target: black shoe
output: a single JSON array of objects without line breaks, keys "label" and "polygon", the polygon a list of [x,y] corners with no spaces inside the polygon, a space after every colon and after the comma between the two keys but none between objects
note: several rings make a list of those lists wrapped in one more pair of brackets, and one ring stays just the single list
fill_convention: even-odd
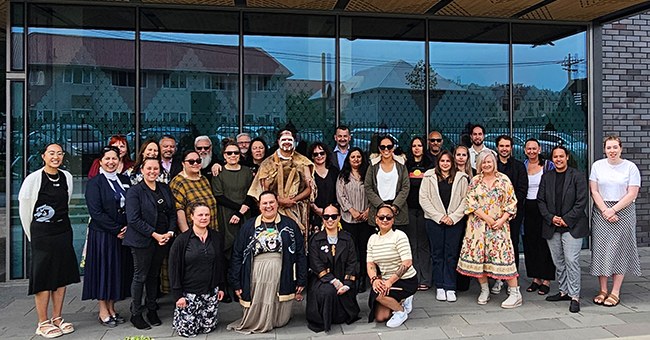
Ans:
[{"label": "black shoe", "polygon": [[132,315],[130,319],[130,321],[134,327],[135,327],[140,330],[147,330],[151,329],[151,327],[144,319],[141,314],[139,315]]},{"label": "black shoe", "polygon": [[546,301],[556,302],[559,301],[568,301],[573,299],[567,294],[563,295],[560,293],[558,293],[554,295],[550,295],[546,297]]},{"label": "black shoe", "polygon": [[219,302],[226,303],[231,303],[232,301],[232,299],[228,291],[226,289],[224,292],[224,296],[222,300]]},{"label": "black shoe", "polygon": [[117,313],[111,316],[111,317],[116,324],[122,324],[126,322],[125,318],[121,316]]},{"label": "black shoe", "polygon": [[366,282],[365,278],[361,278],[358,282],[358,287],[357,292],[360,293],[364,293],[366,290]]},{"label": "black shoe", "polygon": [[102,321],[101,317],[98,317],[98,322],[103,326],[111,328],[116,327],[116,322],[110,316],[103,320]]},{"label": "black shoe", "polygon": [[578,313],[580,310],[580,305],[579,301],[575,300],[572,299],[570,304],[570,308],[569,309],[571,313]]},{"label": "black shoe", "polygon": [[147,318],[150,324],[154,326],[159,326],[163,324],[157,314],[156,310],[149,310],[147,314]]}]

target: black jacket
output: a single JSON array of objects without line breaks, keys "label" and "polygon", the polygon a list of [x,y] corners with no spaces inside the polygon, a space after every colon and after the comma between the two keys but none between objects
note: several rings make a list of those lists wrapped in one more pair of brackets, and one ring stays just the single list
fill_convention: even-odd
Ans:
[{"label": "black jacket", "polygon": [[[131,188],[127,193],[126,199],[127,229],[122,245],[138,248],[146,248],[155,240],[151,235],[154,233],[158,214],[157,205],[151,193],[144,180]],[[174,198],[168,185],[157,181],[156,185],[161,187],[160,188],[166,204],[166,212],[169,222],[168,231],[174,232],[177,227],[177,218]]]},{"label": "black jacket", "polygon": [[[190,228],[175,239],[170,251],[168,262],[168,268],[169,278],[174,302],[183,297],[183,285],[185,266],[185,252],[191,236],[194,235],[193,228]],[[211,276],[211,281],[210,288],[213,289],[218,286],[225,290],[225,277],[226,265],[223,254],[224,245],[223,236],[217,231],[208,229],[208,233],[215,252],[215,256]]]},{"label": "black jacket", "polygon": [[585,210],[587,206],[589,197],[589,190],[585,175],[580,171],[569,166],[566,171],[563,192],[562,212],[556,211],[555,192],[555,182],[557,174],[556,170],[547,171],[542,177],[538,193],[537,199],[540,212],[544,220],[542,227],[542,237],[546,239],[551,239],[557,227],[551,223],[554,216],[558,216],[562,218],[568,226],[570,234],[575,238],[582,238],[589,235],[589,228],[587,216]]},{"label": "black jacket", "polygon": [[355,244],[353,238],[348,232],[341,230],[338,234],[338,240],[335,250],[334,257],[330,256],[331,247],[328,242],[326,231],[316,233],[312,238],[309,244],[309,266],[315,277],[322,282],[329,284],[331,280],[335,278],[352,288],[358,271],[357,258]]},{"label": "black jacket", "polygon": [[[284,215],[278,214],[276,221],[282,240],[282,267],[280,279],[279,296],[280,301],[289,301],[295,297],[296,288],[300,286],[304,287],[307,283],[307,262],[302,234],[296,222]],[[231,285],[234,290],[242,289],[240,304],[245,307],[250,307],[251,299],[251,277],[253,258],[253,248],[255,233],[255,227],[261,223],[261,215],[256,218],[247,220],[242,226],[235,240],[233,248],[229,278]]]},{"label": "black jacket", "polygon": [[169,179],[170,181],[183,170],[182,161],[181,157],[176,155],[172,156],[172,161],[169,173]]},{"label": "black jacket", "polygon": [[[497,165],[497,170],[507,176],[510,180],[514,188],[516,197],[518,201],[517,206],[517,213],[515,217],[513,217],[513,221],[517,221],[521,222],[524,217],[525,204],[528,188],[528,178],[526,166],[520,161],[510,157],[507,163],[502,163],[498,158]],[[511,221],[510,226],[515,226]],[[516,225],[517,229],[518,231],[519,225]]]},{"label": "black jacket", "polygon": [[[86,189],[86,202],[91,219],[88,227],[91,229],[109,233],[115,236],[119,234],[121,230],[126,224],[126,217],[117,212],[119,207],[116,202],[114,193],[105,176],[100,173],[89,180]],[[128,177],[123,175],[118,174],[118,178],[121,183],[125,191],[130,187],[130,181]]]}]

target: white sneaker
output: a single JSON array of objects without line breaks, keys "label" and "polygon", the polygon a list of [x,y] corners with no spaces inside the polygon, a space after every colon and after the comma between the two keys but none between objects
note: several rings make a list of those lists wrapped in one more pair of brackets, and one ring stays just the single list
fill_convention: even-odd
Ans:
[{"label": "white sneaker", "polygon": [[456,302],[457,300],[457,298],[454,290],[448,290],[450,291],[446,291],[446,300],[449,302]]},{"label": "white sneaker", "polygon": [[398,327],[404,323],[407,319],[409,314],[405,312],[407,311],[393,311],[393,314],[391,318],[387,321],[386,326],[390,328],[394,328]]},{"label": "white sneaker", "polygon": [[446,301],[446,294],[444,289],[438,288],[437,291],[436,295],[436,299],[439,301]]},{"label": "white sneaker", "polygon": [[495,282],[491,290],[491,293],[494,294],[500,294],[501,291],[503,286],[503,281],[501,280],[495,280]]},{"label": "white sneaker", "polygon": [[481,284],[481,291],[477,301],[479,305],[483,305],[487,303],[490,299],[490,293],[489,284],[486,282],[487,283]]},{"label": "white sneaker", "polygon": [[404,309],[404,311],[408,314],[412,311],[412,307],[413,295],[410,296],[404,300],[405,301],[401,304]]},{"label": "white sneaker", "polygon": [[522,305],[523,301],[519,286],[515,287],[508,287],[509,292],[509,296],[508,297],[501,305],[502,308],[509,309],[518,307]]}]

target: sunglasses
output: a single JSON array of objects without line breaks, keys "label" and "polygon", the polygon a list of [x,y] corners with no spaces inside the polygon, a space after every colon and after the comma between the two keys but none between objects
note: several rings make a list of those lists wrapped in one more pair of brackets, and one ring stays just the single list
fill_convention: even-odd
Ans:
[{"label": "sunglasses", "polygon": [[234,155],[240,155],[240,152],[238,151],[225,151],[224,153],[229,156]]},{"label": "sunglasses", "polygon": [[199,150],[208,150],[212,147],[210,146],[197,146],[196,149]]},{"label": "sunglasses", "polygon": [[322,152],[315,152],[313,153],[313,157],[323,156],[327,153],[324,151],[320,151]]},{"label": "sunglasses", "polygon": [[196,159],[189,159],[185,161],[190,165],[199,164],[203,163],[202,162],[202,159],[200,158]]},{"label": "sunglasses", "polygon": [[323,220],[336,220],[340,215],[338,214],[323,214]]},{"label": "sunglasses", "polygon": [[393,220],[394,217],[390,215],[386,215],[380,216],[378,214],[377,218],[380,220],[386,221],[390,221]]},{"label": "sunglasses", "polygon": [[390,144],[388,145],[381,145],[379,146],[380,150],[384,150],[388,149],[389,150],[393,149],[394,145]]},{"label": "sunglasses", "polygon": [[430,137],[429,142],[434,143],[441,143],[442,141],[442,139],[440,138],[431,138]]}]

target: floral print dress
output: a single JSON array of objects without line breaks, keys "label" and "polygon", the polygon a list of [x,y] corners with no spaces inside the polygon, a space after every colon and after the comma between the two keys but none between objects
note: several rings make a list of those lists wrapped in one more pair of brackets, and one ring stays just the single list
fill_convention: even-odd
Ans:
[{"label": "floral print dress", "polygon": [[510,279],[518,276],[517,270],[514,259],[514,251],[510,235],[509,221],[505,222],[501,228],[495,229],[490,228],[487,223],[472,212],[480,209],[496,220],[503,216],[506,212],[510,213],[512,219],[516,213],[517,207],[517,201],[512,184],[506,175],[497,172],[494,184],[490,188],[484,183],[482,174],[475,176],[469,184],[465,214],[469,215],[457,269],[459,273],[469,276],[478,277],[485,275],[497,279]]}]

